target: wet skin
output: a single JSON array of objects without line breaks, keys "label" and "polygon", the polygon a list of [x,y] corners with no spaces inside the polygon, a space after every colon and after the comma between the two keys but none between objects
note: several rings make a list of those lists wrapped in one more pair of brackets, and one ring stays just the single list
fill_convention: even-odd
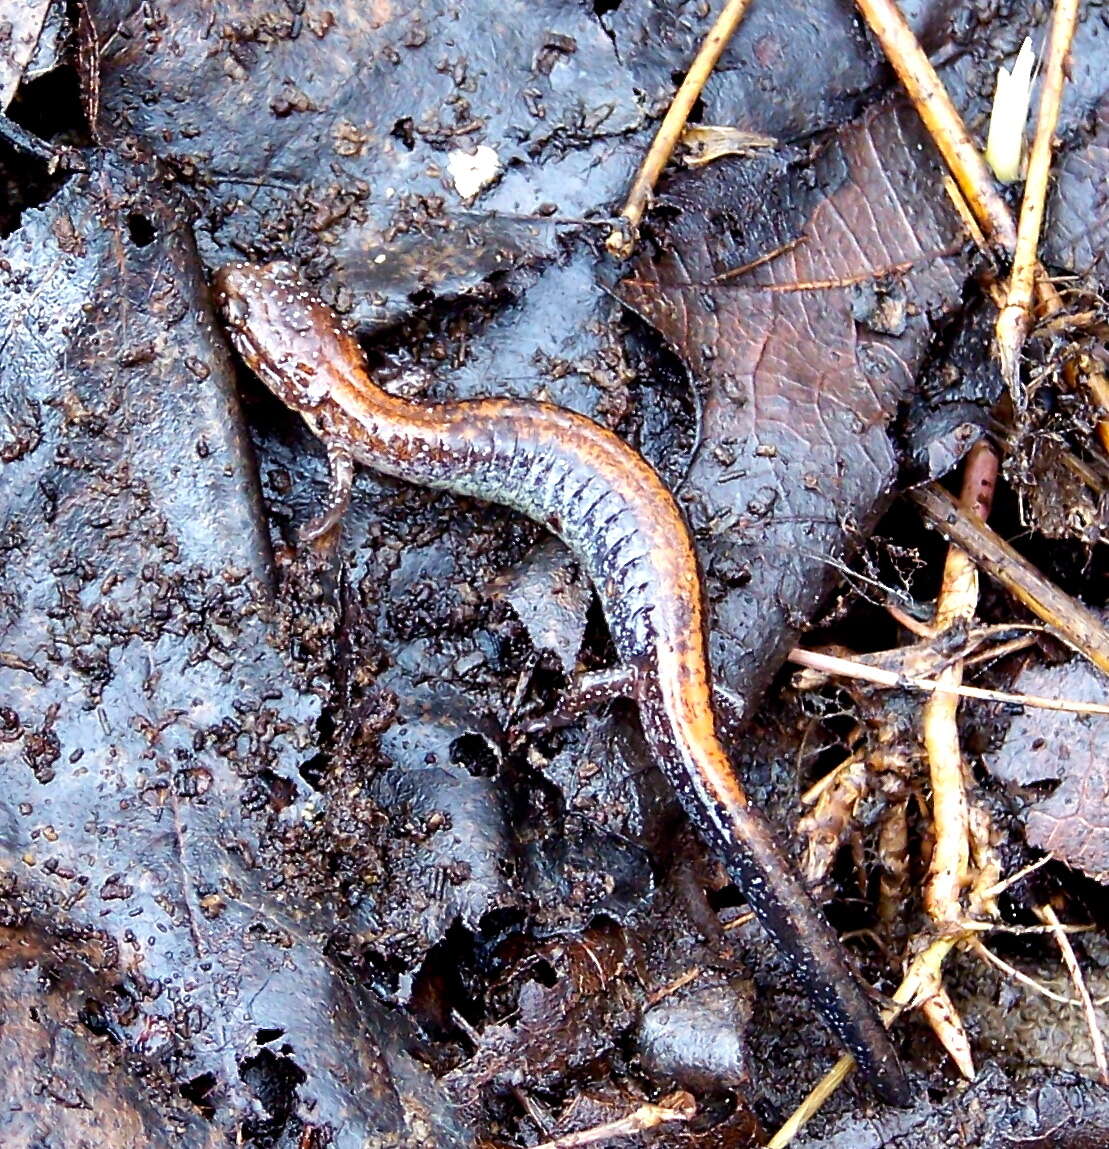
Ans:
[{"label": "wet skin", "polygon": [[836,934],[814,905],[761,813],[752,806],[733,772],[717,732],[713,707],[700,576],[690,532],[673,497],[649,465],[617,436],[581,415],[549,404],[507,398],[420,404],[390,396],[373,382],[356,338],[288,263],[227,265],[215,275],[215,293],[235,347],[252,371],[286,404],[300,413],[327,449],[334,482],[327,512],[307,526],[302,536],[316,538],[338,526],[348,501],[354,462],[414,484],[447,490],[515,508],[560,536],[579,559],[599,595],[618,655],[627,669],[649,746],[692,822],[723,863],[814,1004],[884,1101],[902,1106],[910,1100],[907,1080],[883,1024],[849,966]]}]

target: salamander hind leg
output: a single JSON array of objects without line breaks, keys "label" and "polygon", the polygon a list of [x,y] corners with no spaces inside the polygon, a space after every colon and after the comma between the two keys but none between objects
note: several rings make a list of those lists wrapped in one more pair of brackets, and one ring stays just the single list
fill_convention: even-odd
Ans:
[{"label": "salamander hind leg", "polygon": [[608,669],[589,672],[578,677],[553,711],[539,717],[526,719],[513,727],[512,735],[516,737],[546,733],[575,721],[583,713],[622,698],[635,698],[635,672],[627,667],[619,666]]}]

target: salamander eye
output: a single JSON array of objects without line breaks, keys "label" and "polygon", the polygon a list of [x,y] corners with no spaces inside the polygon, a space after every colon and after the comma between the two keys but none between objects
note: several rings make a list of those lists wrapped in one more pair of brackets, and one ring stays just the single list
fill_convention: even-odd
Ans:
[{"label": "salamander eye", "polygon": [[299,285],[301,281],[300,273],[294,265],[287,261],[278,260],[268,263],[265,269],[270,278],[279,283],[290,285]]}]

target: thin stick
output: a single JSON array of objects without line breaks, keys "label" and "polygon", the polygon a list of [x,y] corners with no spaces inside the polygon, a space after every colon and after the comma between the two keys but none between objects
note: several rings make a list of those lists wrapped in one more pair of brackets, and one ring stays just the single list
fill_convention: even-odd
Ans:
[{"label": "thin stick", "polygon": [[956,181],[952,178],[950,174],[946,174],[943,179],[943,186],[965,229],[972,241],[979,250],[985,252],[989,250],[989,245],[973,212],[963,196]]},{"label": "thin stick", "polygon": [[844,1055],[811,1090],[767,1143],[766,1149],[785,1149],[805,1125],[834,1093],[855,1068],[855,1063],[851,1055]]},{"label": "thin stick", "polygon": [[720,273],[714,277],[711,282],[715,284],[725,282],[743,275],[778,258],[782,255],[794,250],[807,240],[802,236],[791,240],[754,258],[739,266]]},{"label": "thin stick", "polygon": [[646,1001],[648,1006],[656,1005],[669,996],[699,978],[703,971],[701,967],[693,967],[668,984],[648,995]]},{"label": "thin stick", "polygon": [[643,1104],[626,1117],[574,1133],[564,1135],[538,1145],[534,1149],[580,1149],[584,1146],[607,1144],[613,1139],[627,1137],[656,1127],[662,1124],[678,1121],[688,1121],[696,1114],[696,1104],[692,1095],[684,1091],[678,1091],[661,1099],[660,1104]]},{"label": "thin stick", "polygon": [[680,138],[689,114],[720,57],[749,5],[750,0],[728,0],[702,45],[673,100],[633,181],[625,204],[617,217],[623,222],[612,230],[606,241],[609,252],[619,258],[627,258],[633,252],[637,231],[656,183]]},{"label": "thin stick", "polygon": [[997,346],[1003,375],[1018,408],[1023,410],[1025,398],[1018,386],[1021,349],[1032,322],[1032,305],[1037,266],[1037,253],[1045,209],[1054,135],[1060,110],[1066,62],[1073,38],[1077,18],[1078,0],[1057,0],[1047,52],[1035,135],[1030,153],[1018,227],[1015,252],[1006,301],[999,314],[996,325]]},{"label": "thin stick", "polygon": [[[970,935],[976,933],[999,933],[1014,936],[1025,936],[1040,935],[1056,932],[1049,925],[1029,926],[1019,926],[987,921],[965,920],[959,923],[959,927]],[[1094,932],[1097,927],[1092,924],[1084,925],[1062,925],[1058,928],[1069,934]]]},{"label": "thin stick", "polygon": [[983,892],[983,898],[995,899],[1002,893],[1055,859],[1049,852],[1039,859],[1014,873]]},{"label": "thin stick", "polygon": [[964,658],[964,669],[984,663],[994,662],[1011,654],[1027,649],[1035,644],[1037,640],[1034,635],[1028,634],[994,646]]},{"label": "thin stick", "polygon": [[741,928],[753,920],[755,916],[753,912],[746,911],[735,918],[727,922],[723,927],[724,932],[734,931]]},{"label": "thin stick", "polygon": [[928,58],[894,0],[856,0],[856,5],[893,66],[969,205],[992,242],[1011,252],[1016,245],[1016,231],[1009,209],[998,192],[985,162]]},{"label": "thin stick", "polygon": [[993,965],[1010,977],[1045,997],[1060,1004],[1071,1006],[1081,1006],[1082,1002],[1059,994],[1005,961],[984,945],[980,939],[973,939],[970,943],[971,950],[987,963]]},{"label": "thin stick", "polygon": [[907,271],[924,262],[956,254],[958,247],[950,248],[926,253],[911,260],[879,267],[873,267],[851,275],[814,280],[782,282],[762,285],[759,290],[764,292],[785,294],[794,293],[807,293],[829,290],[836,290],[862,283],[879,280],[889,275],[897,275]]},{"label": "thin stick", "polygon": [[905,675],[861,662],[802,648],[793,648],[787,658],[796,664],[832,675],[863,680],[886,687],[950,694],[1008,705],[1020,705],[1073,714],[1089,714],[1109,716],[1109,704],[1055,699],[1042,696],[1012,693]]},{"label": "thin stick", "polygon": [[1044,921],[1055,928],[1055,939],[1079,997],[1082,1003],[1089,1031],[1094,1059],[1097,1066],[1102,1084],[1109,1088],[1109,1063],[1107,1063],[1104,1042],[1098,1022],[1093,1002],[1078,964],[1076,956],[1065,931],[1060,928],[1061,924],[1051,904],[1045,904],[1035,911]]},{"label": "thin stick", "polygon": [[918,504],[930,525],[972,555],[979,565],[1042,620],[1055,634],[1088,658],[1103,671],[1109,674],[1109,631],[1099,617],[1045,578],[1009,544],[988,527],[979,517],[966,511],[941,486],[930,484],[913,492],[910,497]]}]

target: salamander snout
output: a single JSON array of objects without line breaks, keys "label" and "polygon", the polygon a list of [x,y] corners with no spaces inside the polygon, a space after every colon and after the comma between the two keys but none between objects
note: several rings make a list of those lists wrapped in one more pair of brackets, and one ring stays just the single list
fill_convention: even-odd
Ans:
[{"label": "salamander snout", "polygon": [[304,411],[316,409],[339,380],[364,371],[364,358],[356,338],[321,301],[295,267],[281,260],[262,265],[235,261],[220,268],[213,277],[214,296],[232,343],[244,361],[272,391],[291,407]]},{"label": "salamander snout", "polygon": [[234,344],[252,368],[256,370],[258,360],[277,359],[286,351],[299,330],[309,325],[299,317],[289,283],[300,283],[294,268],[289,263],[277,262],[264,265],[241,262],[233,262],[220,267],[213,276],[213,293],[218,308]]}]

